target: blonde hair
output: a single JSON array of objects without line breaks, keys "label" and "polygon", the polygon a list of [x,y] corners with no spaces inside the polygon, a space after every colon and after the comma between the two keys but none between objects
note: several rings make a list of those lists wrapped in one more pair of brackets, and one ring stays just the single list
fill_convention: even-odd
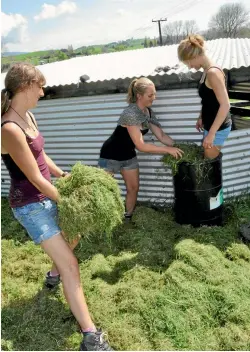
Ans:
[{"label": "blonde hair", "polygon": [[128,89],[127,102],[130,103],[136,103],[137,99],[137,94],[143,95],[148,87],[149,86],[154,84],[150,79],[143,77],[142,77],[138,79],[135,79],[131,82],[129,87]]},{"label": "blonde hair", "polygon": [[1,92],[1,116],[8,111],[10,104],[10,100],[19,92],[31,86],[33,83],[37,83],[42,86],[45,85],[46,81],[44,75],[33,65],[29,63],[15,63],[9,70],[6,75],[5,80],[5,88]]},{"label": "blonde hair", "polygon": [[181,41],[178,47],[178,56],[179,60],[183,62],[186,61],[191,60],[199,56],[203,55],[205,51],[204,48],[204,39],[202,36],[193,34],[194,35],[190,35],[185,39]]}]

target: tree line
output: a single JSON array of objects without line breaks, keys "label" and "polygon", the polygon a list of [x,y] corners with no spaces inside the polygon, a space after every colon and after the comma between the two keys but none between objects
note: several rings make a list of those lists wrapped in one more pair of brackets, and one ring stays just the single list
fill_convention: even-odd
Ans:
[{"label": "tree line", "polygon": [[190,34],[195,33],[199,33],[203,35],[206,40],[211,40],[219,38],[250,38],[250,23],[249,12],[246,8],[242,3],[233,3],[229,4],[225,4],[220,7],[217,13],[212,16],[208,24],[208,29],[200,32],[198,26],[195,20],[183,21],[177,21],[171,22],[167,24],[163,27],[163,42],[165,45],[176,44]]}]

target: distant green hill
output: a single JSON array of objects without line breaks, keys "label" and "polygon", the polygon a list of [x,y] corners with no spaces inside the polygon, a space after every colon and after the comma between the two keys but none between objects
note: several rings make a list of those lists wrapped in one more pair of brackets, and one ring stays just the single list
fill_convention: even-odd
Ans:
[{"label": "distant green hill", "polygon": [[105,53],[130,50],[141,49],[141,48],[157,46],[157,40],[148,38],[140,39],[135,39],[131,38],[123,41],[113,42],[106,44],[95,45],[87,46],[83,46],[74,50],[71,44],[67,49],[53,50],[49,50],[39,51],[27,53],[12,53],[10,52],[2,54],[2,61],[1,68],[2,72],[6,72],[9,69],[10,65],[16,62],[29,62],[35,65],[42,65],[48,63],[65,60],[73,57],[80,56],[87,56]]},{"label": "distant green hill", "polygon": [[26,52],[5,52],[1,54],[3,55],[1,56],[5,57],[10,56],[14,56],[24,54],[26,54]]},{"label": "distant green hill", "polygon": [[120,51],[116,49],[126,48],[127,50],[131,49],[135,49],[144,48],[144,39],[127,39],[127,40],[115,42],[113,42],[106,44],[95,45],[87,46],[83,46],[74,50],[77,52],[85,50],[89,50],[102,49],[100,50],[106,49],[112,51]]}]

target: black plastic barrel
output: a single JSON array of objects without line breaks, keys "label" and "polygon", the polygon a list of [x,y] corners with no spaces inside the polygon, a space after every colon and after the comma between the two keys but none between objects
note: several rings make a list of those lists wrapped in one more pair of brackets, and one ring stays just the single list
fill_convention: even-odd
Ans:
[{"label": "black plastic barrel", "polygon": [[187,162],[183,162],[179,164],[177,173],[174,178],[175,206],[174,204],[175,218],[176,222],[180,224],[190,224],[196,227],[203,225],[211,226],[214,225],[222,226],[223,218],[223,198],[222,175],[222,153],[215,159],[204,159],[204,163],[197,165]]}]

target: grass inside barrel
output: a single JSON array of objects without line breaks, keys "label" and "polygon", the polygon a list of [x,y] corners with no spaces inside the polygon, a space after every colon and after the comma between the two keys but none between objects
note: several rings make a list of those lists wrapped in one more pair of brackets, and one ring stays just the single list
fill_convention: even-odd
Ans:
[{"label": "grass inside barrel", "polygon": [[113,177],[103,170],[98,168],[84,165],[79,162],[72,167],[70,176],[58,179],[55,184],[59,192],[61,198],[58,204],[59,214],[59,222],[60,226],[65,233],[68,240],[73,240],[80,235],[84,238],[88,238],[92,235],[103,235],[110,236],[115,228],[122,223],[125,209],[117,181]]},{"label": "grass inside barrel", "polygon": [[176,175],[178,171],[178,167],[180,163],[185,162],[194,165],[198,171],[201,167],[205,163],[203,150],[201,147],[194,143],[178,143],[180,144],[175,144],[174,147],[179,148],[184,152],[181,158],[175,159],[172,155],[168,154],[163,156],[162,159],[164,166],[169,167],[171,168],[173,176],[175,176]]},{"label": "grass inside barrel", "polygon": [[162,159],[163,164],[172,169],[175,201],[174,203],[175,217],[176,222],[182,224],[190,224],[194,226],[200,226],[205,225],[209,226],[216,225],[220,226],[223,222],[223,195],[221,154],[216,158],[212,159],[204,158],[203,148],[193,143],[184,143],[177,146],[185,152],[180,159],[175,159],[170,156],[164,156]]},{"label": "grass inside barrel", "polygon": [[174,177],[177,174],[181,163],[185,163],[189,166],[192,166],[193,172],[195,172],[195,178],[198,185],[202,185],[209,177],[210,172],[212,171],[211,164],[211,159],[204,158],[204,152],[202,147],[190,142],[175,144],[174,147],[180,148],[184,152],[181,158],[175,159],[169,154],[162,157],[162,162],[164,166],[170,168]]}]

